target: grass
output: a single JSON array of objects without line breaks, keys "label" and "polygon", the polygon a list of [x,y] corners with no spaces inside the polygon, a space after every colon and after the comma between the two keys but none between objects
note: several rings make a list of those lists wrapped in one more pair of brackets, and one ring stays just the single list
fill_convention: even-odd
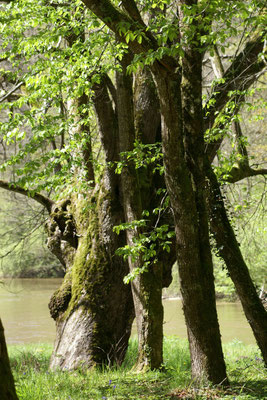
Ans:
[{"label": "grass", "polygon": [[131,341],[125,361],[122,367],[99,370],[78,370],[71,372],[65,371],[49,372],[49,360],[52,349],[52,345],[45,344],[17,346],[9,346],[9,354],[16,385],[17,392],[20,400],[134,400],[163,400],[196,399],[267,399],[266,372],[257,347],[252,345],[245,345],[240,342],[236,341],[224,346],[224,350],[231,387],[226,390],[216,387],[195,388],[190,378],[190,362],[187,342],[176,337],[169,337],[165,339],[164,350],[165,367],[164,372],[154,371],[143,373],[136,373],[132,370],[137,353],[137,344],[135,340]]}]

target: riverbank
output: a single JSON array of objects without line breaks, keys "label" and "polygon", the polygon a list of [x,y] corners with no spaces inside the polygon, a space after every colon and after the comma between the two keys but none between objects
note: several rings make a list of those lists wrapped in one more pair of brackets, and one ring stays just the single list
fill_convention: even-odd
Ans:
[{"label": "riverbank", "polygon": [[110,368],[100,371],[87,371],[82,369],[72,372],[63,371],[53,372],[49,371],[49,360],[52,350],[52,345],[8,346],[12,368],[16,383],[19,400],[133,400],[165,400],[192,399],[262,399],[267,398],[266,383],[266,371],[257,347],[253,345],[245,345],[238,341],[234,341],[224,346],[224,350],[228,373],[232,387],[224,391],[220,388],[195,388],[190,379],[190,362],[187,341],[176,337],[166,337],[164,343],[164,352],[165,368],[163,372],[136,373],[132,371],[137,354],[137,344],[135,340],[131,340],[124,364],[119,368]]}]

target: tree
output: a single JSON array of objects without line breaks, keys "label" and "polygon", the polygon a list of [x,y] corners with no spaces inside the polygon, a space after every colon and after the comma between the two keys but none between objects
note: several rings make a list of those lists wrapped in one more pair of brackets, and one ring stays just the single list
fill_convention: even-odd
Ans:
[{"label": "tree", "polygon": [[229,221],[225,208],[223,198],[214,172],[210,168],[209,175],[211,188],[209,200],[210,204],[210,216],[211,228],[216,241],[219,254],[225,262],[230,276],[233,281],[247,319],[251,327],[258,345],[262,353],[265,364],[267,359],[266,332],[267,334],[267,314],[263,304],[256,291],[249,273],[248,268],[244,260],[234,232]]},{"label": "tree", "polygon": [[0,389],[1,399],[6,400],[17,400],[18,398],[16,394],[14,381],[11,370],[10,366],[5,339],[4,333],[4,329],[0,318],[0,350],[1,348],[0,355]]},{"label": "tree", "polygon": [[[208,226],[205,202],[205,168],[204,133],[204,117],[202,103],[202,62],[206,44],[201,38],[206,38],[210,30],[214,13],[207,5],[196,1],[182,1],[176,22],[180,27],[180,34],[175,33],[172,40],[168,37],[169,42],[175,42],[183,53],[181,61],[182,71],[176,56],[170,56],[171,52],[164,49],[159,57],[159,44],[149,28],[143,21],[135,1],[123,2],[124,12],[108,1],[97,2],[92,0],[84,0],[85,5],[108,25],[117,35],[122,42],[126,41],[131,51],[138,56],[152,54],[150,66],[155,80],[160,101],[162,118],[162,140],[165,174],[165,180],[173,211],[176,234],[177,255],[183,300],[183,305],[188,331],[191,352],[193,377],[197,379],[204,373],[212,382],[217,383],[227,380],[220,343],[215,304],[211,256],[209,248]],[[219,111],[226,104],[227,89],[215,94],[217,105],[213,110]],[[229,69],[230,82],[234,82],[232,73],[238,69],[233,66]],[[262,40],[259,36],[256,43],[261,46]],[[215,347],[217,356],[215,361],[213,357]],[[206,23],[201,21],[202,16],[206,17]],[[213,117],[208,117],[210,124]],[[207,310],[210,320],[207,319]]]},{"label": "tree", "polygon": [[[149,2],[144,2],[141,10],[135,1],[122,1],[118,8],[108,0],[83,2],[104,24],[75,1],[69,9],[64,3],[45,2],[43,6],[34,2],[20,3],[21,10],[27,15],[27,25],[22,27],[23,35],[12,25],[12,12],[5,27],[7,36],[10,29],[15,41],[7,45],[7,58],[12,57],[19,72],[11,71],[5,75],[14,87],[3,96],[4,101],[18,90],[16,80],[23,80],[27,93],[6,104],[9,118],[3,125],[7,141],[18,140],[22,147],[4,166],[21,164],[15,183],[1,181],[2,187],[29,195],[47,208],[49,219],[47,226],[50,248],[67,269],[62,287],[54,294],[49,308],[57,323],[57,340],[51,365],[72,368],[84,363],[88,366],[104,363],[121,362],[126,351],[133,314],[133,304],[129,286],[124,285],[123,278],[129,271],[139,335],[139,368],[158,368],[162,362],[162,317],[161,288],[170,282],[170,267],[177,256],[192,362],[192,373],[195,380],[207,379],[214,383],[227,383],[216,311],[209,233],[206,178],[214,182],[209,166],[224,139],[229,120],[229,108],[235,116],[244,98],[245,92],[263,69],[265,63],[257,56],[263,51],[262,32],[260,28],[233,60],[220,81],[215,83],[205,105],[202,100],[204,55],[212,51],[215,41],[221,45],[226,35],[233,35],[231,24],[221,31],[216,31],[216,24],[236,19],[235,8],[222,2],[182,2],[178,10],[167,2],[153,2],[152,13]],[[41,192],[45,189],[48,193],[55,188],[59,199],[52,200]],[[25,27],[36,26],[38,20],[39,31],[29,37]],[[243,168],[241,177],[265,172]],[[28,142],[20,132],[28,124],[29,136]],[[258,318],[260,335],[264,338],[264,324]],[[163,155],[165,184],[162,179],[161,144]],[[229,239],[217,236],[219,247]],[[214,206],[213,191],[217,190],[216,181],[209,197]],[[259,14],[260,2],[252,8],[255,15]],[[16,28],[18,16],[16,6],[12,11],[16,17]],[[241,7],[241,13],[248,13],[246,5]],[[22,66],[26,61],[29,65],[26,73]],[[94,137],[95,115],[98,127]],[[205,131],[209,141],[206,146],[204,141]],[[261,23],[260,15],[252,24]],[[218,219],[211,228],[216,232]],[[235,270],[233,261],[229,259],[230,267]],[[118,257],[118,248],[125,258]],[[173,239],[174,227],[176,236],[176,244]],[[231,102],[239,106],[231,109]],[[231,173],[237,175],[234,166]]]}]

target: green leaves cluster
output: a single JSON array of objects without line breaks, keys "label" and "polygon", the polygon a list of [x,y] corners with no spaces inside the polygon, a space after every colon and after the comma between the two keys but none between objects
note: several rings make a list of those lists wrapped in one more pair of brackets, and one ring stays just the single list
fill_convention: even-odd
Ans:
[{"label": "green leaves cluster", "polygon": [[[132,262],[142,258],[142,268],[136,268],[132,271],[124,278],[124,282],[128,283],[134,279],[139,275],[149,270],[153,264],[157,264],[157,254],[160,249],[167,252],[170,252],[170,247],[172,244],[171,239],[175,236],[175,232],[171,229],[169,225],[166,224],[153,228],[151,232],[141,233],[133,240],[133,244],[124,246],[116,251],[117,254],[124,257],[124,259],[131,258]],[[147,222],[143,219],[138,221],[134,221],[130,224],[122,224],[114,228],[117,233],[122,230],[135,229],[140,226],[145,227]]]},{"label": "green leaves cluster", "polygon": [[[7,148],[7,156],[0,167],[2,172],[13,170],[16,183],[25,188],[30,188],[35,191],[60,191],[72,180],[74,171],[82,165],[81,148],[88,140],[82,132],[73,136],[71,132],[76,123],[68,110],[68,103],[85,93],[88,97],[87,108],[80,111],[79,125],[95,127],[95,120],[90,99],[94,83],[99,81],[101,71],[114,70],[112,40],[110,33],[95,17],[87,11],[81,1],[74,1],[67,8],[65,2],[49,2],[28,0],[14,2],[0,6],[0,27],[1,37],[0,58],[7,61],[0,73],[5,81],[6,90],[1,91],[0,97],[7,97],[0,105],[0,109],[2,117],[0,125],[2,142]],[[14,91],[14,95],[6,95],[19,85],[19,89]]]},{"label": "green leaves cluster", "polygon": [[120,174],[123,168],[127,166],[130,162],[134,163],[136,169],[142,168],[146,168],[150,165],[153,165],[153,174],[157,171],[162,175],[164,171],[163,168],[163,161],[162,146],[160,142],[158,142],[151,144],[144,144],[139,140],[135,140],[133,151],[123,152],[120,154],[121,160],[116,163],[116,173]]},{"label": "green leaves cluster", "polygon": [[[118,234],[122,231],[135,230],[137,233],[133,239],[131,245],[128,244],[123,247],[118,249],[115,253],[125,258],[126,259],[130,257],[133,262],[139,259],[141,260],[142,268],[135,268],[124,278],[124,282],[128,283],[140,274],[149,270],[152,266],[158,262],[157,256],[159,251],[163,251],[170,252],[172,244],[172,239],[176,236],[173,227],[161,222],[161,216],[169,207],[169,198],[166,193],[166,189],[159,189],[157,194],[163,198],[159,202],[160,206],[152,210],[152,215],[147,209],[143,211],[143,219],[132,221],[129,223],[123,223],[114,227],[113,230]],[[154,226],[151,226],[151,216],[153,215],[157,217],[157,220]]]}]

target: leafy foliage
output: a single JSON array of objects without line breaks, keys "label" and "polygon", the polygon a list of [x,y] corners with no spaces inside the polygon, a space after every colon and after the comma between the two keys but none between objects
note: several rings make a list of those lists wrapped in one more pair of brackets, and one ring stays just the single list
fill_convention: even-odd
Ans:
[{"label": "leafy foliage", "polygon": [[[20,0],[0,4],[1,60],[1,117],[0,126],[3,155],[0,169],[1,175],[32,193],[45,192],[54,198],[67,196],[76,191],[84,193],[89,189],[84,174],[82,149],[91,141],[93,149],[91,157],[95,172],[99,176],[104,164],[100,146],[95,114],[93,107],[94,85],[99,83],[103,74],[108,74],[112,82],[116,70],[121,68],[119,62],[131,42],[135,41],[140,45],[144,45],[148,39],[147,32],[139,23],[119,23],[118,30],[125,43],[117,43],[114,33],[78,0],[73,1],[67,5],[63,0],[54,1]],[[143,68],[167,57],[173,57],[179,62],[184,56],[184,47],[194,39],[199,43],[199,50],[209,62],[216,46],[221,56],[224,69],[228,67],[252,35],[264,29],[266,16],[262,11],[265,5],[262,0],[227,2],[220,0],[204,0],[195,4],[182,4],[179,12],[171,0],[143,0],[137,3],[142,15],[149,11],[149,31],[155,39],[155,47],[135,54],[127,72],[132,75]],[[261,123],[264,107],[262,85],[248,90],[232,90],[228,92],[228,101],[225,107],[216,113],[215,123],[206,132],[207,144],[222,140],[225,144],[218,153],[218,160],[214,167],[223,184],[230,177],[233,169],[246,159],[240,152],[240,144],[244,147],[254,146],[254,150],[248,155],[257,158],[259,153],[264,151],[256,148],[252,129],[240,138],[236,138],[232,130],[233,122],[241,123],[243,128],[246,116],[241,113],[241,107],[246,106],[251,118],[258,119],[252,124]],[[173,236],[173,228],[159,222],[153,227],[147,226],[147,221],[152,214],[159,217],[169,207],[167,195],[163,192],[158,194],[160,206],[151,211],[143,211],[143,220],[117,226],[116,231],[141,228],[141,233],[133,246],[118,250],[125,257],[144,257],[144,271],[155,259],[159,247],[169,251],[170,240]],[[145,144],[138,140],[132,151],[121,155],[121,161],[115,165],[118,173],[132,161],[137,169],[152,167],[154,172],[164,173],[161,143]],[[204,71],[204,83],[208,88],[203,92],[206,117],[212,112],[215,103],[216,87],[226,84],[224,79],[215,79],[208,66]],[[89,101],[79,107],[79,123],[70,111],[70,104],[85,93]],[[240,203],[232,205],[236,213],[242,207],[244,221],[250,214],[253,201],[245,206]],[[261,246],[262,251],[252,251],[246,255],[251,260],[259,259],[254,265],[260,266],[264,257],[264,250]],[[259,227],[257,237],[264,237],[264,231]],[[177,12],[181,13],[180,28],[177,23]],[[255,281],[262,280],[262,272],[258,278],[255,271]],[[200,33],[195,37],[196,25]],[[122,7],[119,1],[114,1],[118,7]],[[75,129],[82,124],[83,130]],[[181,27],[183,35],[178,32]]]}]

